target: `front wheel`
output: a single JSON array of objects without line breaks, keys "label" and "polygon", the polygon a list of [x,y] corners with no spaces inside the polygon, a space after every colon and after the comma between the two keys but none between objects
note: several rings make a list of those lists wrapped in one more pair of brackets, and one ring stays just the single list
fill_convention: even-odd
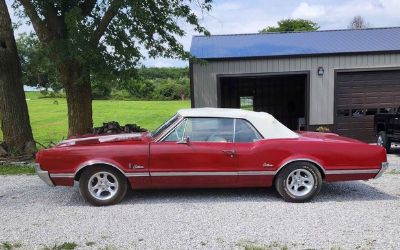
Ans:
[{"label": "front wheel", "polygon": [[283,168],[281,172],[278,175],[275,181],[275,187],[278,192],[282,197],[286,201],[299,203],[308,201],[318,194],[321,189],[322,183],[322,177],[320,171],[313,164],[306,162],[296,162],[290,164]]},{"label": "front wheel", "polygon": [[127,181],[125,177],[118,171],[104,166],[93,166],[95,167],[90,167],[82,173],[79,183],[81,193],[85,200],[91,204],[95,206],[101,206],[112,205],[117,203],[121,201],[124,197],[127,191]]}]

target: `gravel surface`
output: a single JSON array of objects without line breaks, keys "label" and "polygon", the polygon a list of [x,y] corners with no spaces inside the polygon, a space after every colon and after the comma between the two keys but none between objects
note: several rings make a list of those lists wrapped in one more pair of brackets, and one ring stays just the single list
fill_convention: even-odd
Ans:
[{"label": "gravel surface", "polygon": [[277,197],[273,189],[226,189],[138,191],[130,192],[121,204],[109,207],[92,207],[85,203],[81,197],[77,187],[70,188],[64,187],[51,188],[47,186],[36,176],[12,176],[0,177],[0,249],[12,244],[20,249],[38,249],[59,247],[66,242],[78,245],[77,249],[309,249],[400,249],[400,156],[389,155],[391,170],[379,179],[366,182],[360,181],[325,184],[319,196],[310,203],[300,204],[286,203]]}]

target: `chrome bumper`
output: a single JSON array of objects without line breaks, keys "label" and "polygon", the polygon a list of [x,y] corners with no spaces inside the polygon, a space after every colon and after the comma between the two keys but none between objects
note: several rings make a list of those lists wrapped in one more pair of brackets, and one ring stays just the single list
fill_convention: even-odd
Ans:
[{"label": "chrome bumper", "polygon": [[39,164],[35,164],[35,170],[37,174],[40,178],[41,179],[48,185],[53,187],[55,186],[52,181],[48,172],[49,171],[46,171],[41,169]]},{"label": "chrome bumper", "polygon": [[389,165],[389,163],[388,162],[384,162],[381,164],[381,168],[377,174],[374,178],[375,179],[376,179],[382,176],[383,173],[388,169]]}]

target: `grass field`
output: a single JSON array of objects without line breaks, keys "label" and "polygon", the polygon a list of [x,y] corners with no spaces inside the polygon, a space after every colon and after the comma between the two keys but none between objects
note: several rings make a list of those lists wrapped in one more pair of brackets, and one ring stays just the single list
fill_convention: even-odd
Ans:
[{"label": "grass field", "polygon": [[[151,130],[156,128],[164,121],[174,114],[178,109],[190,107],[190,101],[133,101],[111,100],[95,100],[93,103],[93,114],[94,126],[100,126],[104,122],[113,121],[117,121],[122,125],[129,123],[135,123],[144,128]],[[67,109],[66,100],[62,98],[39,98],[40,93],[34,92],[27,92],[26,95],[30,116],[31,124],[35,140],[45,145],[51,142],[57,142],[66,137],[68,125],[67,116]],[[2,136],[0,132],[0,141]]]}]

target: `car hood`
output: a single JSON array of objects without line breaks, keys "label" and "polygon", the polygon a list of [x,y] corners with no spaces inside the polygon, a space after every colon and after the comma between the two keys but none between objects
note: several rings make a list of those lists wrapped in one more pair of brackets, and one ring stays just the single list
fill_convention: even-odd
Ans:
[{"label": "car hood", "polygon": [[144,133],[126,133],[122,134],[100,135],[96,135],[84,136],[72,138],[65,140],[62,141],[55,146],[59,147],[67,146],[82,145],[86,145],[103,143],[110,142],[132,141],[142,141],[144,137],[145,137],[147,133],[146,132]]},{"label": "car hood", "polygon": [[338,134],[332,133],[312,132],[304,131],[297,132],[302,138],[306,139],[317,140],[324,140],[341,142],[356,143],[364,143],[364,142],[354,139],[346,137],[340,136]]}]

